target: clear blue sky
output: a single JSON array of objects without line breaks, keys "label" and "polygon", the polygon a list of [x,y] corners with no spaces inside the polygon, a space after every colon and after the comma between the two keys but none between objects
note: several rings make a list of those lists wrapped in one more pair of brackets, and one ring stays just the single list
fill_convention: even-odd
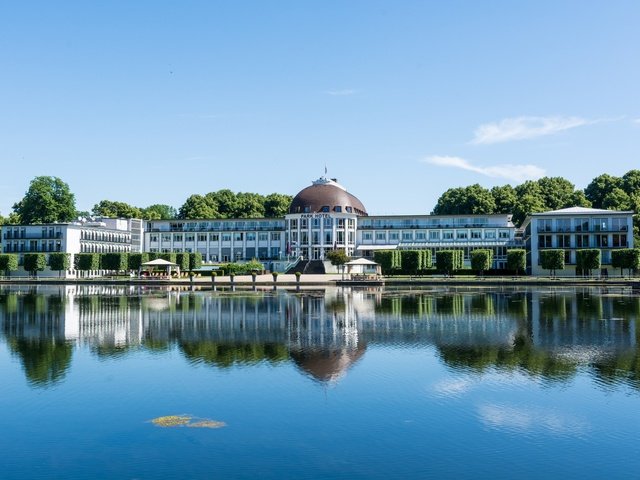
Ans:
[{"label": "clear blue sky", "polygon": [[581,188],[602,172],[620,175],[640,164],[640,1],[627,1],[354,1],[102,1],[7,1],[0,3],[0,214],[7,215],[36,175],[62,177],[76,195],[78,209],[89,209],[101,199],[120,200],[142,207],[159,202],[179,207],[189,195],[227,188],[237,191],[295,193],[324,173],[324,167],[364,203],[370,214],[429,213],[441,193],[449,187],[479,183],[488,187],[546,175],[566,177]]}]

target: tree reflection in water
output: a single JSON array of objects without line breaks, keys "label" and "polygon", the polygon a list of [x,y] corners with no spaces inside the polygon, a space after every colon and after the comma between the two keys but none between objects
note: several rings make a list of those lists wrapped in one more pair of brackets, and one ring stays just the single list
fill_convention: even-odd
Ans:
[{"label": "tree reflection in water", "polygon": [[220,368],[266,364],[274,365],[293,364],[308,377],[321,382],[335,382],[365,356],[367,348],[407,348],[415,346],[434,346],[444,364],[453,369],[480,372],[490,369],[522,372],[554,382],[566,381],[585,368],[602,386],[626,383],[640,388],[640,357],[638,353],[640,298],[627,290],[579,289],[523,289],[477,290],[467,289],[357,290],[330,288],[308,294],[279,290],[275,292],[179,292],[158,290],[146,291],[131,287],[63,286],[59,287],[5,287],[0,290],[0,326],[11,353],[19,358],[27,379],[33,386],[50,386],[66,378],[76,344],[88,345],[94,354],[101,357],[126,358],[132,350],[162,355],[175,350],[181,352],[189,362]]}]

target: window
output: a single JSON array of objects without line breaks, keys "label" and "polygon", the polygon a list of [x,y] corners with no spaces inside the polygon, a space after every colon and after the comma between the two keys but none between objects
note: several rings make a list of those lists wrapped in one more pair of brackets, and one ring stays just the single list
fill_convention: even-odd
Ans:
[{"label": "window", "polygon": [[386,232],[376,232],[376,241],[386,241]]},{"label": "window", "polygon": [[170,242],[171,240],[171,235],[169,234],[162,234],[162,242]]},{"label": "window", "polygon": [[236,232],[233,234],[234,240],[235,241],[242,241],[243,239],[243,233],[241,232]]},{"label": "window", "polygon": [[209,240],[211,242],[218,242],[219,240],[219,234],[217,233],[212,233],[211,235],[210,233]]},{"label": "window", "polygon": [[537,231],[540,232],[550,232],[552,229],[552,220],[550,219],[538,219],[537,226]]},{"label": "window", "polygon": [[611,221],[611,226],[613,231],[627,231],[627,222],[626,218],[612,218]]},{"label": "window", "polygon": [[459,240],[464,240],[468,238],[468,232],[465,230],[460,230],[456,232],[456,238]]},{"label": "window", "polygon": [[280,247],[271,247],[271,258],[278,258],[280,255]]},{"label": "window", "polygon": [[588,248],[589,246],[589,235],[579,234],[575,236],[576,242],[576,247],[579,248]]},{"label": "window", "polygon": [[330,207],[325,205],[326,206],[322,206],[320,211],[323,212],[328,212],[330,211]]},{"label": "window", "polygon": [[331,228],[333,224],[333,222],[332,218],[328,217],[329,218],[324,218],[324,228]]},{"label": "window", "polygon": [[335,212],[342,212],[342,207],[340,206],[335,206],[334,209]]},{"label": "window", "polygon": [[280,241],[280,233],[278,232],[272,232],[271,235],[271,240],[274,241]]},{"label": "window", "polygon": [[320,244],[320,232],[318,231],[313,231],[312,234],[312,244],[316,245]]},{"label": "window", "polygon": [[440,239],[440,233],[439,231],[435,231],[431,230],[433,231],[429,231],[429,240],[433,240],[436,241]]},{"label": "window", "polygon": [[471,238],[474,239],[482,239],[481,230],[472,230],[471,233]]},{"label": "window", "polygon": [[602,235],[595,235],[596,245],[598,247],[607,247],[609,246],[608,235],[604,234]]},{"label": "window", "polygon": [[340,228],[344,229],[345,227],[345,220],[344,218],[340,218],[338,219],[337,228]]},{"label": "window", "polygon": [[266,233],[259,233],[258,236],[259,241],[266,242],[264,241],[268,241],[268,234]]},{"label": "window", "polygon": [[608,231],[608,219],[606,218],[597,218],[593,220],[594,229],[597,233],[597,231]]},{"label": "window", "polygon": [[556,222],[556,231],[561,232],[570,232],[571,230],[571,219],[557,219]]},{"label": "window", "polygon": [[557,246],[560,248],[570,248],[570,235],[557,235]]},{"label": "window", "polygon": [[312,222],[312,228],[320,228],[320,218],[313,218],[311,224]]},{"label": "window", "polygon": [[416,234],[416,240],[425,240],[426,238],[426,232],[422,231],[417,231]]},{"label": "window", "polygon": [[304,244],[308,244],[309,236],[308,238],[308,233],[307,231],[303,231],[302,233],[301,231],[301,243]]},{"label": "window", "polygon": [[509,230],[500,230],[499,233],[499,238],[502,239],[508,239],[510,238],[510,234]]},{"label": "window", "polygon": [[444,230],[443,233],[442,238],[445,240],[452,240],[453,238],[453,231],[451,230]]},{"label": "window", "polygon": [[297,229],[298,225],[297,219],[292,219],[290,222],[290,228],[293,229]]},{"label": "window", "polygon": [[332,237],[333,239],[332,232],[330,231],[325,231],[324,234],[325,235],[324,239],[325,239],[324,243],[327,244],[331,244],[332,242]]},{"label": "window", "polygon": [[403,241],[409,241],[413,240],[413,232],[411,231],[405,231],[402,233],[402,237]]},{"label": "window", "polygon": [[157,234],[153,234],[151,235],[150,236],[150,242],[157,242],[158,240],[158,236]]},{"label": "window", "polygon": [[226,233],[222,234],[222,241],[225,242],[230,242],[231,240],[231,234],[229,233]]},{"label": "window", "polygon": [[589,230],[589,221],[585,219],[586,220],[578,219],[574,219],[575,224],[575,228],[577,232],[588,232]]},{"label": "window", "polygon": [[565,264],[572,264],[571,257],[571,250],[566,250],[565,249],[564,254],[565,260],[564,258]]},{"label": "window", "polygon": [[256,237],[256,236],[255,232],[247,232],[246,236],[246,240],[249,241],[255,241]]},{"label": "window", "polygon": [[612,238],[613,242],[613,247],[627,247],[627,238],[626,234],[613,234]]},{"label": "window", "polygon": [[367,241],[371,241],[373,237],[373,236],[372,232],[363,232],[362,236],[363,240]]},{"label": "window", "polygon": [[538,235],[538,248],[551,248],[552,244],[552,236],[550,235]]},{"label": "window", "polygon": [[392,241],[397,241],[399,238],[399,233],[397,232],[390,232],[389,235],[389,240]]},{"label": "window", "polygon": [[185,237],[185,241],[188,242],[193,242],[195,238],[195,235],[193,234],[186,234]]}]

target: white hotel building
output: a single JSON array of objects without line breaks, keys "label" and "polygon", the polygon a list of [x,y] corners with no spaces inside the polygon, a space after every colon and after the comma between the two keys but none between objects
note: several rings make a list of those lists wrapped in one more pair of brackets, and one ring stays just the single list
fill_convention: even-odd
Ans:
[{"label": "white hotel building", "polygon": [[563,209],[533,214],[526,218],[522,225],[523,237],[526,246],[527,256],[528,273],[536,276],[549,274],[547,270],[543,270],[540,263],[540,252],[546,249],[563,249],[565,253],[565,269],[557,271],[558,276],[576,276],[576,251],[582,249],[599,249],[601,253],[601,260],[602,268],[608,268],[611,264],[611,252],[616,249],[633,248],[633,211],[617,211],[577,207]]},{"label": "white hotel building", "polygon": [[435,256],[440,249],[463,248],[468,265],[470,251],[476,248],[489,248],[494,250],[494,267],[505,268],[507,248],[523,246],[516,237],[516,230],[509,215],[482,215],[434,216],[426,215],[368,216],[364,205],[335,180],[322,177],[298,193],[292,201],[288,214],[282,219],[169,220],[146,221],[145,238],[145,250],[151,252],[200,252],[205,262],[247,261],[255,258],[263,262],[272,270],[283,270],[291,259],[302,257],[307,261],[323,262],[327,252],[334,249],[343,249],[348,256],[372,257],[375,250],[394,249],[430,249]]}]

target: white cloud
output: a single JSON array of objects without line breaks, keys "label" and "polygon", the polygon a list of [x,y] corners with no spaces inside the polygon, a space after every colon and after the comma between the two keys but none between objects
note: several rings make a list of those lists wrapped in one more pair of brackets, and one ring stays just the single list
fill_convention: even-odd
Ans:
[{"label": "white cloud", "polygon": [[519,182],[541,178],[545,175],[545,170],[535,165],[527,164],[522,165],[506,164],[483,167],[474,165],[467,160],[459,157],[447,156],[432,156],[423,160],[427,163],[438,166],[458,168],[482,174],[489,177],[498,178],[502,178]]},{"label": "white cloud", "polygon": [[640,124],[640,118],[636,119],[635,120],[634,118],[633,123],[638,124]]},{"label": "white cloud", "polygon": [[327,94],[333,96],[345,96],[354,95],[358,91],[354,89],[342,89],[340,90],[331,90],[324,92]]},{"label": "white cloud", "polygon": [[481,125],[474,131],[474,138],[471,143],[476,144],[491,144],[519,140],[529,139],[548,135],[552,135],[562,131],[598,122],[592,121],[579,117],[563,117],[559,116],[549,117],[533,117],[523,116],[521,117],[509,118],[496,122]]},{"label": "white cloud", "polygon": [[546,409],[508,406],[495,404],[479,406],[478,412],[481,422],[488,427],[497,429],[528,433],[536,431],[547,431],[559,435],[583,435],[591,428],[587,422],[572,415]]}]

